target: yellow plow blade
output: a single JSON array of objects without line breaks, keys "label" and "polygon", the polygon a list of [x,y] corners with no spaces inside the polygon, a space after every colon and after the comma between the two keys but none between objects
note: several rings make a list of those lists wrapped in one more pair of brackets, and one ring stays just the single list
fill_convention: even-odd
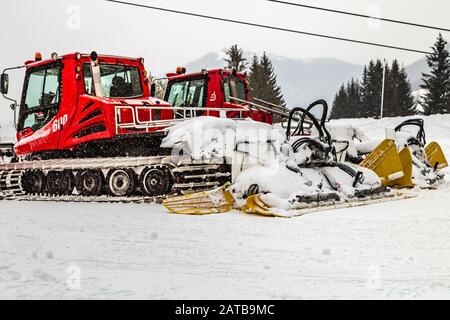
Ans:
[{"label": "yellow plow blade", "polygon": [[219,188],[210,191],[206,191],[170,198],[165,200],[162,205],[172,213],[178,214],[195,215],[202,215],[229,212],[231,210],[235,202],[233,197],[227,190],[229,183]]},{"label": "yellow plow blade", "polygon": [[432,142],[426,146],[425,151],[427,158],[428,161],[430,162],[431,166],[437,169],[442,169],[448,167],[448,163],[440,145],[436,142]]},{"label": "yellow plow blade", "polygon": [[412,175],[413,161],[410,149],[406,147],[399,152],[399,156],[402,166],[404,175],[403,177],[393,181],[392,185],[398,188],[413,188],[414,184],[412,180]]},{"label": "yellow plow blade", "polygon": [[404,176],[402,164],[395,142],[392,140],[386,139],[371,153],[361,162],[360,166],[364,167],[373,171],[380,177],[381,181],[384,186],[391,186],[395,185],[395,181],[403,177]]},{"label": "yellow plow blade", "polygon": [[271,211],[270,207],[262,201],[259,195],[251,195],[253,196],[249,196],[246,200],[246,205],[242,210],[247,213],[260,215],[272,217],[276,217],[279,215],[275,212]]},{"label": "yellow plow blade", "polygon": [[260,195],[249,196],[246,200],[246,205],[241,210],[247,213],[268,217],[285,218],[293,218],[316,212],[341,209],[358,207],[387,202],[410,199],[416,197],[416,194],[397,191],[392,191],[392,192],[380,195],[376,195],[363,199],[355,199],[355,201],[343,202],[336,202],[309,204],[305,204],[303,208],[295,209],[281,209],[273,208],[262,200]]}]

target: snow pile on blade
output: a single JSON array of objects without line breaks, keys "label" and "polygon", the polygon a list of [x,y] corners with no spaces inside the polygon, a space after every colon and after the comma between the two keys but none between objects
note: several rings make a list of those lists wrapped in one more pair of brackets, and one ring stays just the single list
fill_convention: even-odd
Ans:
[{"label": "snow pile on blade", "polygon": [[280,206],[285,209],[288,205],[287,200],[295,193],[308,194],[312,194],[320,192],[320,190],[314,186],[314,184],[305,177],[290,170],[281,162],[275,159],[274,159],[265,166],[254,166],[242,172],[237,178],[235,182],[230,189],[238,200],[238,205],[241,206],[245,204],[244,199],[252,185],[258,185],[258,189],[259,193],[270,193],[281,199],[285,199],[284,204]]},{"label": "snow pile on blade", "polygon": [[248,153],[253,157],[262,160],[266,158],[266,151],[264,147],[262,151],[258,146],[271,144],[274,148],[279,149],[282,142],[285,138],[283,133],[279,130],[270,125],[249,119],[242,121],[231,120],[227,118],[205,117],[198,117],[180,123],[170,128],[167,136],[163,141],[162,148],[181,148],[189,152],[191,157],[195,160],[217,158],[233,158],[234,153],[236,148]]},{"label": "snow pile on blade", "polygon": [[[327,123],[326,126],[333,139],[333,143],[336,148],[337,152],[345,149],[349,156],[356,158],[361,151],[361,149],[366,149],[370,152],[380,143],[369,139],[360,128],[355,127],[348,123],[343,123],[335,124]],[[314,130],[312,135],[316,135],[316,130]]]},{"label": "snow pile on blade", "polygon": [[[357,167],[351,164],[346,164],[356,170],[361,171],[364,178],[362,182],[355,186],[353,178],[338,167],[308,168],[302,168],[295,171],[289,169],[297,156],[295,153],[292,158],[288,158],[281,156],[277,159],[272,160],[268,166],[254,166],[242,172],[231,187],[230,190],[234,195],[237,200],[238,207],[245,205],[245,198],[249,195],[252,185],[258,185],[258,193],[262,195],[267,205],[271,207],[286,210],[291,210],[304,209],[307,207],[315,207],[319,205],[334,204],[350,202],[359,200],[358,192],[363,192],[366,190],[375,190],[381,187],[381,183],[379,178],[373,171],[363,168]],[[332,182],[326,179],[332,179]]]}]

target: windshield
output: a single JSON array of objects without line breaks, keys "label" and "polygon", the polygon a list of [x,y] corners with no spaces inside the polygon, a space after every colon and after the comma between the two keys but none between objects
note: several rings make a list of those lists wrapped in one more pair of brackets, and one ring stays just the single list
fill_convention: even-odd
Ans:
[{"label": "windshield", "polygon": [[[100,64],[101,83],[103,88],[103,96],[110,98],[124,98],[139,97],[143,95],[142,83],[141,82],[140,72],[138,68],[125,65],[104,64]],[[84,64],[83,69],[85,88],[86,93],[90,95],[95,95],[95,91],[92,76],[92,72],[90,64]]]},{"label": "windshield", "polygon": [[239,103],[236,101],[232,101],[231,97],[237,98],[242,100],[246,100],[246,94],[245,85],[244,81],[241,80],[235,77],[231,77],[229,78],[225,78],[224,81],[224,85],[225,101],[228,102]]},{"label": "windshield", "polygon": [[200,108],[204,106],[206,90],[206,79],[202,78],[202,79],[189,80],[179,81],[172,84],[169,89],[169,93],[167,101],[174,107],[184,107],[182,106]]},{"label": "windshield", "polygon": [[35,131],[41,128],[49,122],[57,113],[60,101],[60,66],[57,62],[56,64],[51,64],[35,69],[30,69],[26,76],[25,83],[25,89],[21,106],[18,126],[19,130],[26,128],[30,128]]}]

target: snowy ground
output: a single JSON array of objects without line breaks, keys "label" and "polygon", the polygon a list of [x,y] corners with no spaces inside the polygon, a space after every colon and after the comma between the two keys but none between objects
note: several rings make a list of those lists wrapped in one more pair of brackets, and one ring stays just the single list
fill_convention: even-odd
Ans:
[{"label": "snowy ground", "polygon": [[[0,202],[0,299],[120,298],[165,299],[292,299],[389,298],[450,298],[450,217],[449,200],[450,184],[446,183],[439,191],[423,191],[416,199],[374,205],[367,207],[321,212],[289,220],[258,217],[236,212],[219,215],[197,217],[169,215],[159,205]],[[426,117],[428,139],[439,141],[450,159],[450,116]],[[364,128],[369,136],[384,137],[382,126],[396,126],[401,119],[351,121]]]},{"label": "snowy ground", "polygon": [[4,121],[0,121],[0,144],[3,143],[12,143],[16,141],[15,135],[14,124],[9,122]]}]

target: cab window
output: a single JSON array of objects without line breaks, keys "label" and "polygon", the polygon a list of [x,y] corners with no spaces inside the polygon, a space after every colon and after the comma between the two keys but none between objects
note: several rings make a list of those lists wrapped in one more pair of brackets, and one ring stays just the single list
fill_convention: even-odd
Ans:
[{"label": "cab window", "polygon": [[237,98],[241,100],[246,100],[246,95],[245,84],[242,80],[235,77],[230,77],[228,78],[224,78],[224,89],[225,101],[228,102],[236,103],[240,104],[240,103],[231,99],[232,97]]},{"label": "cab window", "polygon": [[19,130],[26,128],[30,128],[34,131],[38,130],[50,122],[57,113],[59,108],[61,94],[60,77],[60,63],[56,63],[30,70],[26,75],[23,99],[20,109],[19,122]]},{"label": "cab window", "polygon": [[168,95],[167,100],[173,107],[187,107],[200,108],[204,107],[205,103],[205,98],[207,89],[207,85],[206,79],[197,79],[193,80],[189,80],[181,81],[173,83],[168,91]]},{"label": "cab window", "polygon": [[[126,98],[139,97],[143,95],[143,91],[139,68],[126,65],[104,64],[100,64],[100,69],[101,81],[104,96],[110,98]],[[95,91],[92,76],[92,72],[90,64],[83,64],[83,71],[85,88],[85,92],[90,95],[95,95]]]}]

